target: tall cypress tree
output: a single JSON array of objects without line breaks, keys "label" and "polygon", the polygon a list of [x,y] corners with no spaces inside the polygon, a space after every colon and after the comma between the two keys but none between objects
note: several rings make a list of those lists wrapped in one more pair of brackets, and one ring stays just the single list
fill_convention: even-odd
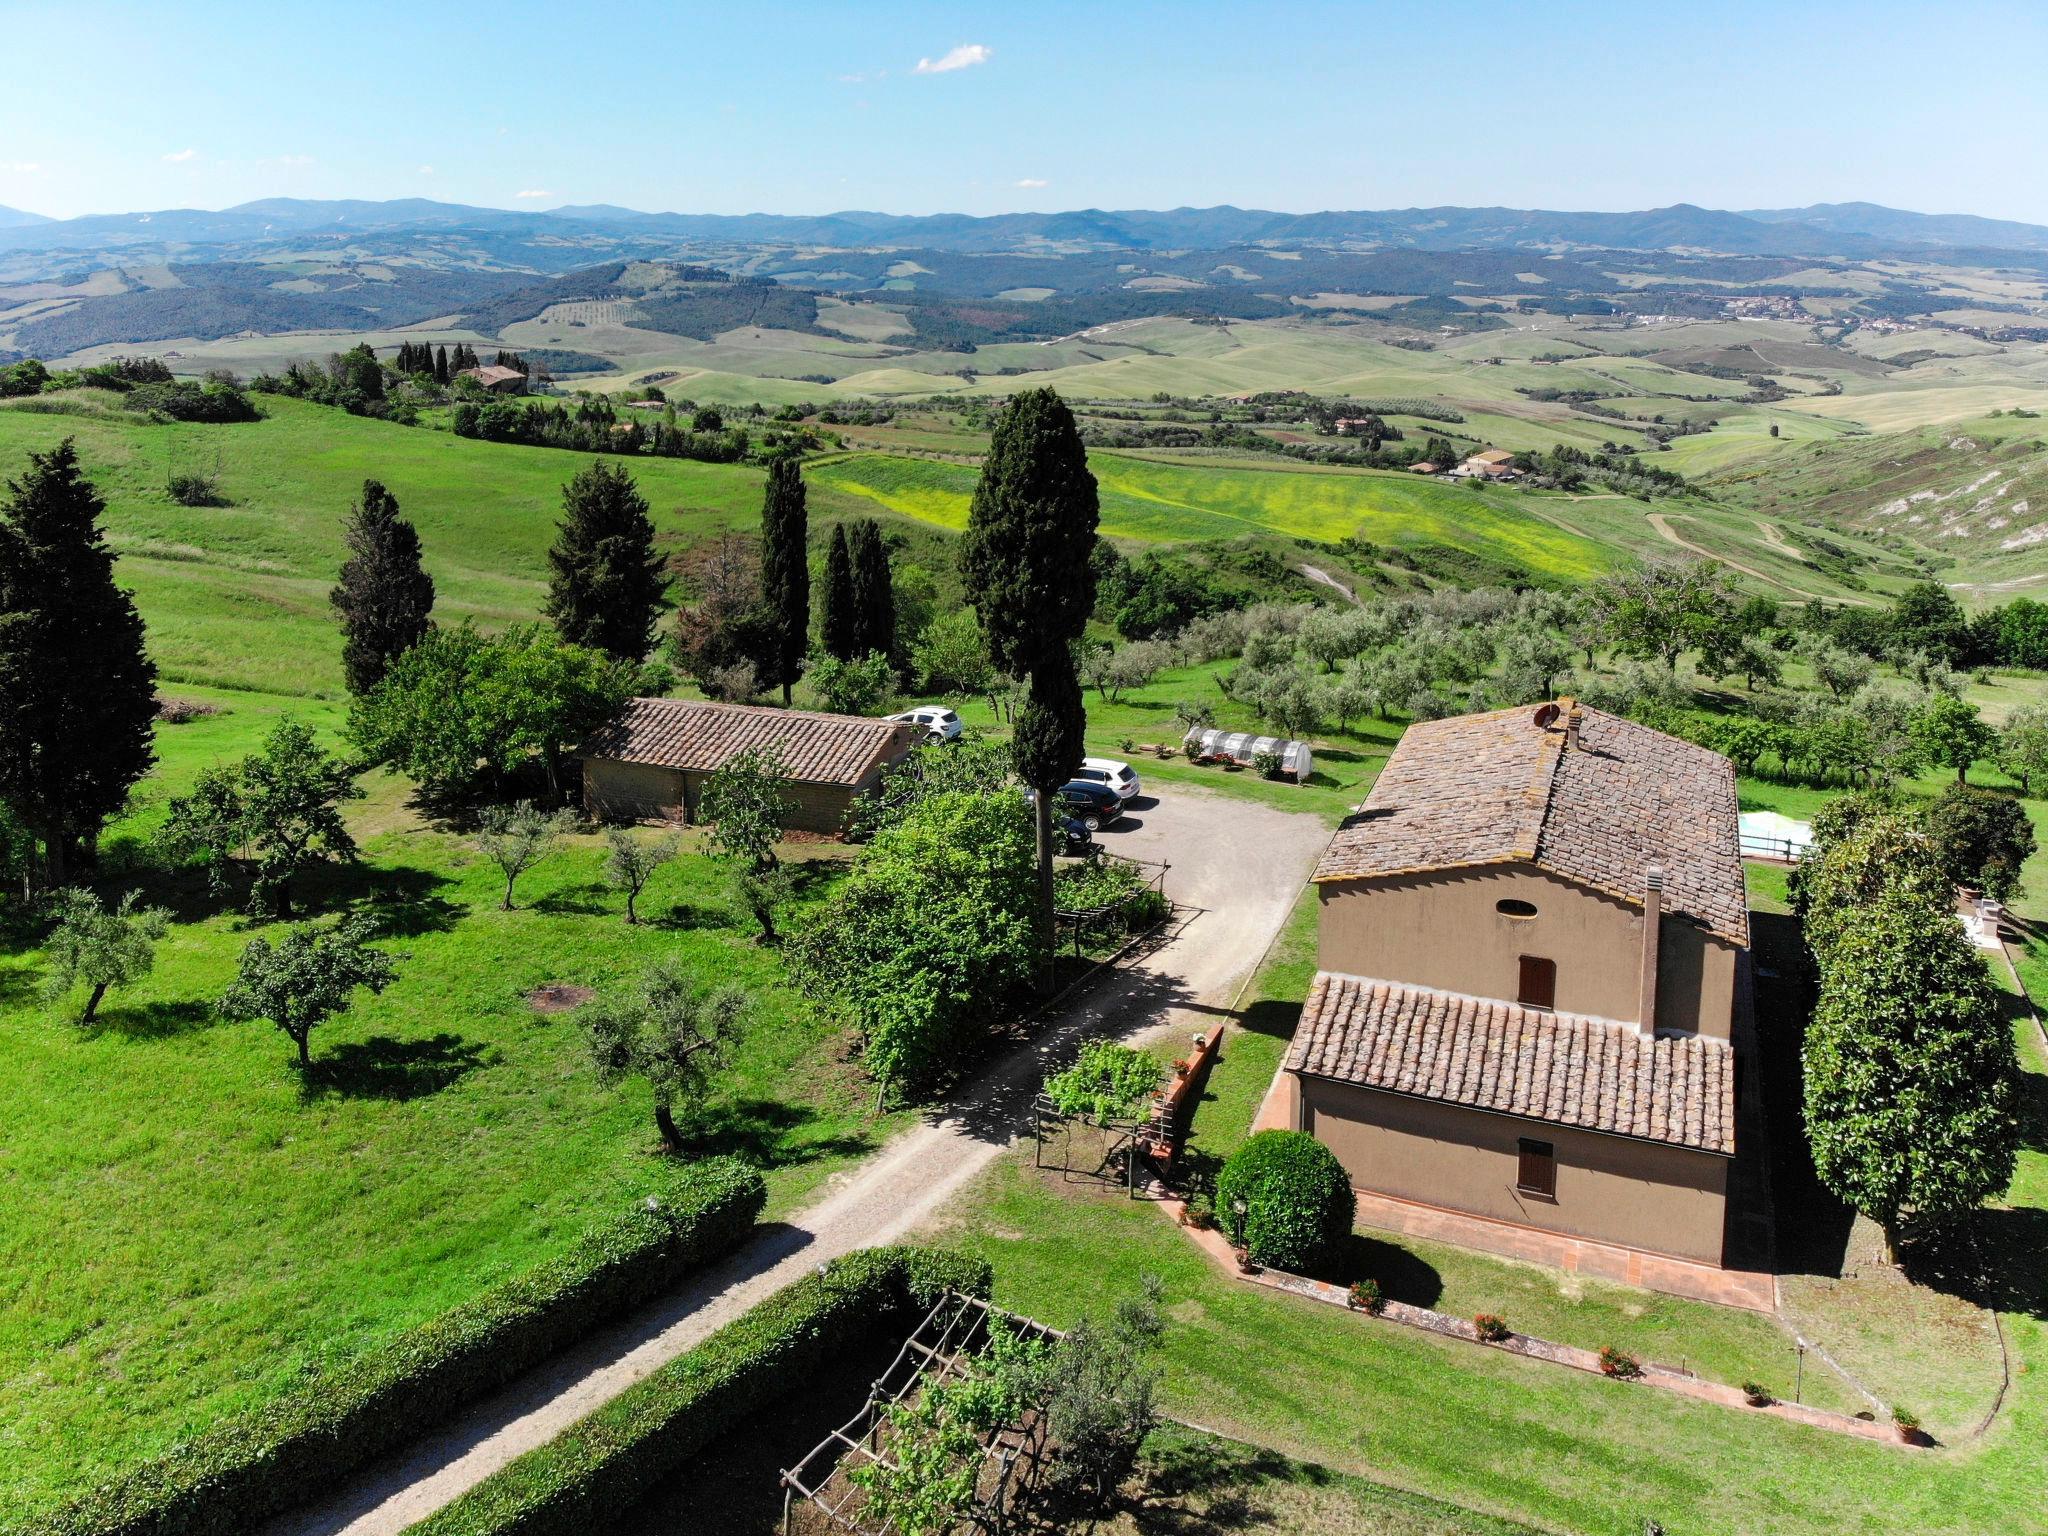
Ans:
[{"label": "tall cypress tree", "polygon": [[434,583],[421,566],[421,545],[415,527],[399,516],[399,501],[378,480],[365,480],[360,501],[352,507],[344,538],[351,553],[341,568],[339,584],[332,589],[329,600],[340,615],[343,632],[343,663],[349,690],[360,698],[378,684],[397,658],[419,642],[428,631],[435,592]]},{"label": "tall cypress tree", "polygon": [[452,376],[450,368],[448,350],[444,343],[439,348],[436,354],[433,372],[437,384],[445,386],[450,382]]},{"label": "tall cypress tree", "polygon": [[553,572],[545,611],[566,641],[602,649],[619,658],[636,662],[646,657],[658,612],[669,585],[664,559],[656,553],[648,504],[624,467],[611,467],[598,459],[564,487],[564,519],[548,558]]},{"label": "tall cypress tree", "polygon": [[820,638],[826,654],[843,661],[856,659],[860,653],[855,648],[857,626],[852,562],[845,526],[835,523],[828,550],[825,569],[825,586],[821,605]]},{"label": "tall cypress tree", "polygon": [[154,762],[155,670],[144,649],[144,627],[132,600],[113,580],[114,557],[98,524],[105,502],[79,470],[71,439],[47,454],[30,453],[28,473],[8,485],[8,499],[0,509],[0,800],[43,843],[47,878],[63,884],[74,844],[92,839]]},{"label": "tall cypress tree", "polygon": [[853,603],[855,622],[853,641],[857,657],[872,654],[893,655],[895,640],[895,620],[892,575],[885,543],[878,523],[868,518],[856,526],[851,546]]},{"label": "tall cypress tree", "polygon": [[996,425],[973,499],[960,561],[969,600],[978,612],[990,659],[1000,671],[1030,678],[1029,731],[1021,718],[1012,744],[1018,777],[1036,789],[1036,825],[1044,928],[1049,938],[1052,922],[1052,794],[1079,765],[1084,717],[1070,646],[1083,632],[1095,600],[1094,550],[1099,516],[1097,489],[1072,412],[1050,388],[1026,391],[1015,398]]},{"label": "tall cypress tree", "polygon": [[768,623],[768,653],[764,658],[764,681],[781,684],[785,706],[808,646],[809,610],[808,526],[805,489],[797,457],[787,454],[770,462],[763,503],[761,577],[763,600]]}]

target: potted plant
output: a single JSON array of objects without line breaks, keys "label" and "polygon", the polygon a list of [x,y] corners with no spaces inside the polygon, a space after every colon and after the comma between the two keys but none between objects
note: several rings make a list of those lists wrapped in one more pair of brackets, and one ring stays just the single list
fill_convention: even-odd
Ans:
[{"label": "potted plant", "polygon": [[1759,1408],[1769,1406],[1773,1400],[1767,1388],[1760,1383],[1753,1381],[1746,1381],[1740,1385],[1747,1405]]},{"label": "potted plant", "polygon": [[1473,1323],[1477,1336],[1482,1342],[1497,1343],[1505,1341],[1511,1336],[1511,1331],[1504,1318],[1496,1314],[1481,1313],[1474,1316]]},{"label": "potted plant", "polygon": [[1252,1274],[1257,1272],[1258,1266],[1252,1259],[1250,1247],[1247,1243],[1241,1241],[1234,1245],[1233,1250],[1240,1273]]},{"label": "potted plant", "polygon": [[1639,1361],[1632,1355],[1609,1346],[1603,1346],[1598,1353],[1599,1365],[1602,1372],[1610,1377],[1623,1380],[1632,1380],[1641,1376],[1642,1368]]},{"label": "potted plant", "polygon": [[1903,1407],[1893,1407],[1892,1416],[1895,1429],[1901,1443],[1912,1445],[1921,1443],[1922,1437],[1920,1421],[1915,1413]]},{"label": "potted plant", "polygon": [[1199,1192],[1192,1195],[1184,1202],[1181,1220],[1186,1225],[1196,1230],[1210,1230],[1216,1225],[1213,1203],[1209,1195]]},{"label": "potted plant", "polygon": [[1352,1284],[1348,1294],[1348,1304],[1352,1309],[1364,1311],[1369,1315],[1376,1316],[1383,1314],[1385,1303],[1384,1293],[1378,1282],[1371,1278],[1364,1278]]}]

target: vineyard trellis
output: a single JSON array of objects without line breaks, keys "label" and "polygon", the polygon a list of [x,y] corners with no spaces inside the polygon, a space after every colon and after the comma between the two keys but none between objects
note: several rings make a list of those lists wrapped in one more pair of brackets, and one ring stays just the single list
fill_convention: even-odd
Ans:
[{"label": "vineyard trellis", "polygon": [[[850,1474],[860,1466],[878,1464],[900,1471],[884,1434],[892,1410],[942,1382],[964,1377],[988,1347],[992,1327],[1003,1326],[1024,1338],[1056,1345],[1066,1338],[1061,1330],[992,1305],[983,1299],[948,1290],[927,1313],[874,1384],[862,1409],[783,1473],[783,1536],[799,1536],[814,1530],[847,1532],[855,1536],[893,1536],[895,1523],[864,1520],[864,1491]],[[1012,1511],[1039,1488],[1047,1458],[1047,1431],[1043,1415],[1033,1410],[1019,1423],[999,1426],[982,1441],[974,1504],[960,1527],[983,1536],[999,1536],[1008,1529]]]}]

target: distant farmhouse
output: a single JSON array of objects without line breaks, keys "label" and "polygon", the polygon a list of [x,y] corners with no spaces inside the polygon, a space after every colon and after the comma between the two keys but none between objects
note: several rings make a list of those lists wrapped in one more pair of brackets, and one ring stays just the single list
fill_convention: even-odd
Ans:
[{"label": "distant farmhouse", "polygon": [[1502,481],[1518,478],[1520,473],[1513,465],[1513,455],[1505,450],[1491,449],[1470,456],[1447,473],[1450,478],[1479,478]]},{"label": "distant farmhouse", "polygon": [[474,381],[493,393],[506,394],[521,394],[527,389],[527,376],[518,369],[494,364],[464,369],[456,376]]},{"label": "distant farmhouse", "polygon": [[1721,1267],[1736,1127],[1737,1049],[1747,1050],[1748,921],[1733,769],[1720,755],[1621,718],[1566,702],[1415,724],[1405,735],[1360,811],[1335,835],[1313,876],[1320,900],[1320,972],[1314,980],[1266,1121],[1309,1132],[1334,1149],[1358,1189],[1426,1214],[1444,1212]]},{"label": "distant farmhouse", "polygon": [[914,726],[862,717],[700,701],[635,698],[580,747],[586,807],[595,816],[612,819],[665,819],[687,822],[697,819],[702,792],[711,775],[730,758],[751,748],[777,752],[788,774],[784,788],[793,808],[787,826],[826,834],[840,831],[857,798],[877,787],[884,769],[904,757],[919,738]]}]

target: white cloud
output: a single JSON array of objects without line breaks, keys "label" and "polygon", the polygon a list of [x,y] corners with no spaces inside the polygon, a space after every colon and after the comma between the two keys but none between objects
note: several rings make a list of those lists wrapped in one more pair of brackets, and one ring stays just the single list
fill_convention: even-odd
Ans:
[{"label": "white cloud", "polygon": [[1049,186],[1049,180],[1042,178],[1021,178],[1014,185],[1020,189],[1042,189]]},{"label": "white cloud", "polygon": [[25,175],[36,174],[43,170],[39,162],[12,161],[0,166],[0,168],[11,174]]},{"label": "white cloud", "polygon": [[549,191],[542,189],[529,189],[520,191],[515,194],[518,199],[536,199],[548,197],[552,195]]},{"label": "white cloud", "polygon": [[180,151],[163,154],[161,158],[166,163],[183,163],[191,161],[197,157],[197,149],[187,148]]},{"label": "white cloud", "polygon": [[954,71],[988,62],[994,52],[990,47],[980,44],[961,44],[937,59],[921,58],[915,67],[915,74],[934,74]]},{"label": "white cloud", "polygon": [[422,164],[418,169],[417,174],[423,176],[431,176],[435,174],[435,170],[432,165]]}]

